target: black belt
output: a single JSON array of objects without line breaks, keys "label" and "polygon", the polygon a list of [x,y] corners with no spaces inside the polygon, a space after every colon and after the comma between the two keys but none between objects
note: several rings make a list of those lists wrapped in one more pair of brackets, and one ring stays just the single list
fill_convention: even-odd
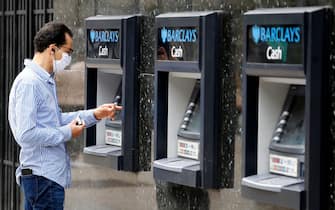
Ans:
[{"label": "black belt", "polygon": [[32,169],[26,168],[24,169],[22,169],[21,172],[22,176],[32,175],[33,173],[32,174]]}]

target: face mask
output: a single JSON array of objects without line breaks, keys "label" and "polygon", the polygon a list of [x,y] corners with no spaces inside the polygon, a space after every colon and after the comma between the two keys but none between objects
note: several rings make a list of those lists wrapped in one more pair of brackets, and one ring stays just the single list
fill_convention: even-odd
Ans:
[{"label": "face mask", "polygon": [[63,71],[65,68],[66,67],[71,63],[71,56],[67,53],[63,52],[62,54],[62,58],[59,60],[55,60],[54,58],[53,63],[53,70],[55,73],[61,71]]}]

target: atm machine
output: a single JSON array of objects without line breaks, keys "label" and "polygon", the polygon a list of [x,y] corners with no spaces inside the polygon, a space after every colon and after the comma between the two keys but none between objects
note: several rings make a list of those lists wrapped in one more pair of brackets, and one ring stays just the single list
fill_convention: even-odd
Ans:
[{"label": "atm machine", "polygon": [[243,61],[243,163],[242,194],[246,198],[294,209],[326,209],[325,204],[322,200],[327,192],[327,139],[329,119],[329,73],[329,46],[332,12],[329,7],[305,7],[301,8],[291,8],[259,9],[244,13],[244,30],[245,40],[244,51],[246,56]]},{"label": "atm machine", "polygon": [[106,103],[114,103],[123,107],[122,111],[116,113],[115,119],[104,119],[95,126],[86,130],[85,136],[86,144],[84,150],[84,161],[94,164],[112,168],[117,170],[134,171],[140,170],[139,161],[139,141],[140,137],[139,128],[139,111],[140,91],[139,76],[141,72],[140,63],[141,65],[140,53],[142,46],[140,39],[142,37],[140,28],[144,17],[140,15],[132,15],[130,16],[98,16],[90,17],[85,20],[87,40],[86,59],[86,108],[90,109]]},{"label": "atm machine", "polygon": [[[156,17],[157,45],[156,44],[155,79],[155,139],[153,173],[156,180],[194,187],[209,188],[222,188],[221,161],[223,156],[220,149],[228,138],[234,132],[232,128],[222,135],[222,120],[233,116],[225,115],[222,108],[222,81],[231,82],[233,78],[232,74],[223,75],[223,49],[222,40],[224,40],[224,24],[227,24],[227,15],[222,12],[207,11],[209,12],[190,12],[162,14]],[[230,103],[226,101],[228,107],[236,107]],[[230,168],[225,165],[225,169]]]}]

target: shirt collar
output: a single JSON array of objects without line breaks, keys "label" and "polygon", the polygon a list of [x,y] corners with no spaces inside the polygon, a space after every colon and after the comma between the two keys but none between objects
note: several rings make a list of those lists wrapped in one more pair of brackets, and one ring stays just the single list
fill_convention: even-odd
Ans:
[{"label": "shirt collar", "polygon": [[55,84],[54,77],[55,76],[54,72],[50,74],[43,68],[32,60],[30,59],[25,59],[24,61],[24,65],[31,68],[31,70],[37,74],[40,78],[46,82],[53,84]]}]

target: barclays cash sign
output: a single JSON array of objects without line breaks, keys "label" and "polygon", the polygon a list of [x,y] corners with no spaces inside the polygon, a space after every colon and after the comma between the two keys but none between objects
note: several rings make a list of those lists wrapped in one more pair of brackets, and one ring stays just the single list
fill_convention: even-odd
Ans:
[{"label": "barclays cash sign", "polygon": [[187,28],[170,29],[163,27],[160,32],[162,42],[164,43],[171,42],[190,43],[198,41],[197,40],[197,29]]},{"label": "barclays cash sign", "polygon": [[115,30],[95,30],[91,29],[89,34],[91,43],[117,43],[119,40],[119,31]]},{"label": "barclays cash sign", "polygon": [[252,38],[255,44],[257,44],[261,42],[284,43],[299,43],[301,40],[301,27],[297,26],[260,26],[254,25],[251,29]]}]

